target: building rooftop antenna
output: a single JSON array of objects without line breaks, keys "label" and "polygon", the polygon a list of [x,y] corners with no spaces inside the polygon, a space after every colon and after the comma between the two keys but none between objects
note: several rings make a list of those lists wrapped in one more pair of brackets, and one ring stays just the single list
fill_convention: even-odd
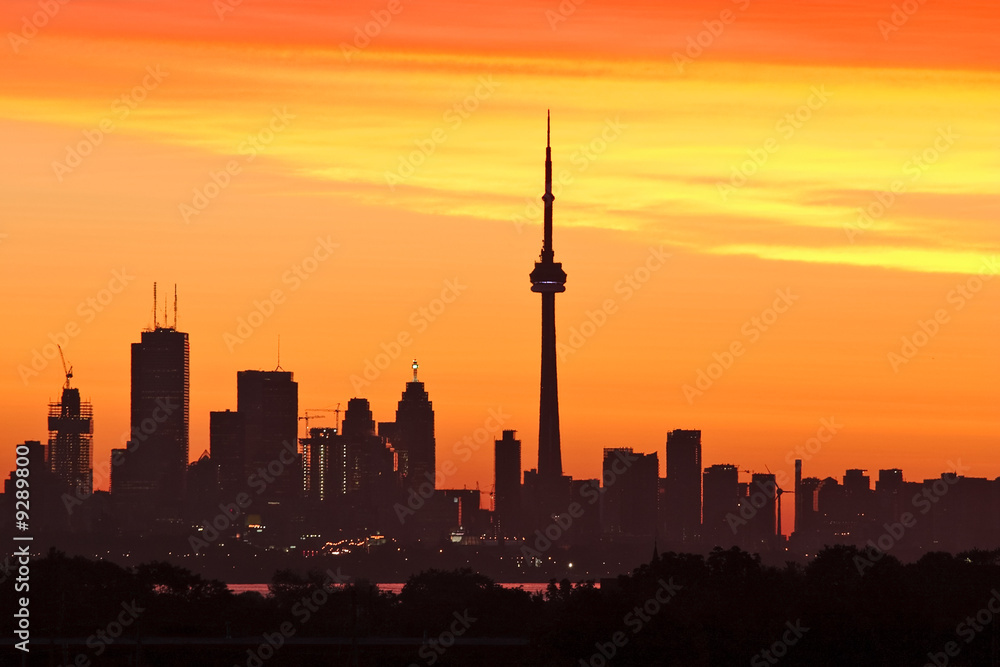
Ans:
[{"label": "building rooftop antenna", "polygon": [[153,289],[153,331],[157,328],[158,324],[157,321],[157,285],[154,280]]},{"label": "building rooftop antenna", "polygon": [[[280,364],[280,333],[277,339],[277,365],[275,371],[283,370]],[[308,422],[307,424],[307,436],[308,434]]]},{"label": "building rooftop antenna", "polygon": [[177,330],[177,285],[175,282],[174,291],[174,307],[173,328]]}]

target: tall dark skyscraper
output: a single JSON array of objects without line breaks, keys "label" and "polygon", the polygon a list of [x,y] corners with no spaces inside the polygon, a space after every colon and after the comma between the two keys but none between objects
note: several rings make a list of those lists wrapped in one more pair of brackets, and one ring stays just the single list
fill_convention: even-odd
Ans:
[{"label": "tall dark skyscraper", "polygon": [[423,382],[419,382],[417,374],[418,365],[415,359],[412,364],[413,374],[413,381],[406,383],[406,387],[398,404],[393,432],[392,443],[399,456],[399,466],[406,485],[422,484],[428,481],[434,485],[435,457],[434,412]]},{"label": "tall dark skyscraper", "polygon": [[728,464],[716,464],[704,469],[703,478],[703,526],[702,531],[705,547],[717,546],[725,548],[738,544],[732,525],[739,527],[739,523],[729,523],[739,516],[740,490],[737,466]]},{"label": "tall dark skyscraper", "polygon": [[244,415],[237,411],[210,412],[210,455],[218,470],[219,486],[224,495],[231,496],[247,490],[247,475],[245,467],[245,434]]},{"label": "tall dark skyscraper", "polygon": [[48,423],[49,433],[48,449],[49,467],[59,481],[72,489],[78,489],[88,496],[92,493],[93,485],[93,414],[90,402],[81,401],[79,388],[70,388],[70,379],[72,375],[70,370],[63,390],[60,403],[49,403]]},{"label": "tall dark skyscraper", "polygon": [[562,476],[562,467],[558,400],[556,343],[554,297],[556,293],[564,292],[567,276],[560,263],[554,262],[553,237],[553,206],[550,119],[548,124],[545,168],[544,229],[543,245],[540,258],[530,276],[533,292],[540,293],[542,301],[541,372],[538,459],[538,477],[541,484],[553,489]]},{"label": "tall dark skyscraper", "polygon": [[701,523],[702,478],[701,453],[701,430],[676,430],[668,433],[666,447],[668,536],[671,540],[682,541],[689,541],[695,538],[700,531]]},{"label": "tall dark skyscraper", "polygon": [[[278,469],[277,461],[281,463],[281,471],[267,487],[264,496],[270,499],[290,498],[300,495],[302,480],[298,454],[298,387],[291,372],[246,370],[237,373],[237,410],[242,416],[245,432],[244,448],[245,468],[248,475],[262,468],[266,470],[271,465]],[[296,463],[288,463],[289,458],[294,458]]]},{"label": "tall dark skyscraper", "polygon": [[176,330],[176,296],[174,326],[159,326],[154,318],[154,328],[141,332],[141,342],[131,344],[131,439],[121,475],[120,491],[135,494],[143,499],[161,501],[176,501],[183,495],[185,475],[189,459],[189,345],[188,334]]},{"label": "tall dark skyscraper", "polygon": [[603,452],[602,477],[606,482],[601,494],[601,522],[603,531],[610,534],[653,537],[656,533],[658,506],[657,498],[658,492],[659,468],[657,454],[634,454],[632,448],[605,448]]},{"label": "tall dark skyscraper", "polygon": [[521,528],[521,443],[515,436],[515,430],[504,430],[500,440],[495,440],[494,451],[495,476],[494,481],[494,525],[497,538],[512,537],[518,535]]}]

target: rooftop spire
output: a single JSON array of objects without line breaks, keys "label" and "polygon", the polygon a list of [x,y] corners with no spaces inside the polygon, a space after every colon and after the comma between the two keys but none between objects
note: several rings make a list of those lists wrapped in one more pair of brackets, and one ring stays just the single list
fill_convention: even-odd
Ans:
[{"label": "rooftop spire", "polygon": [[542,198],[544,202],[544,226],[542,262],[551,262],[553,258],[552,237],[552,203],[554,199],[552,192],[552,172],[551,149],[551,113],[549,109],[547,112],[547,138],[545,172],[545,193]]},{"label": "rooftop spire", "polygon": [[413,378],[413,382],[417,382],[418,381],[417,377],[419,364],[415,358],[412,362]]}]

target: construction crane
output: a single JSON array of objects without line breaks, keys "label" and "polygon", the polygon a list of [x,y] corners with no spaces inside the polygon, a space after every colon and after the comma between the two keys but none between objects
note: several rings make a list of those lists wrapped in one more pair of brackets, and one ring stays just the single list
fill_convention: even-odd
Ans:
[{"label": "construction crane", "polygon": [[306,434],[306,438],[311,437],[309,429],[309,419],[322,419],[325,417],[319,416],[310,416],[309,411],[305,411],[304,416],[298,417],[299,422],[305,420]]},{"label": "construction crane", "polygon": [[[340,402],[335,409],[307,409],[304,414],[306,415],[305,419],[307,420],[306,426],[308,432],[308,416],[310,412],[332,412],[336,413],[336,430],[339,435],[340,431]],[[321,418],[323,417],[310,417],[314,419]]]},{"label": "construction crane", "polygon": [[342,411],[340,408],[341,403],[338,403],[336,408],[314,409],[309,409],[310,411],[315,412],[332,412],[336,414],[336,429],[339,434],[340,432],[340,414]]},{"label": "construction crane", "polygon": [[72,370],[72,366],[67,367],[67,365],[64,354],[61,347],[57,345],[60,355],[64,372],[65,378],[65,383],[64,388],[69,389],[70,387],[70,381],[73,376]]}]

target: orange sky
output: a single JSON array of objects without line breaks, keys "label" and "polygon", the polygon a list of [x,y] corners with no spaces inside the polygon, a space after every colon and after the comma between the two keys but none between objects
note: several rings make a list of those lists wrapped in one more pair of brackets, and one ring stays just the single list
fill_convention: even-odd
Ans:
[{"label": "orange sky", "polygon": [[[180,329],[191,333],[191,458],[208,448],[208,411],[235,407],[235,372],[275,366],[279,334],[284,368],[296,372],[302,409],[332,407],[357,394],[371,399],[377,420],[390,420],[415,355],[437,412],[438,463],[453,457],[459,470],[447,485],[492,484],[492,446],[465,462],[452,449],[500,407],[524,441],[524,468],[536,459],[540,308],[527,277],[539,250],[545,108],[553,109],[556,253],[570,277],[557,306],[560,374],[564,467],[577,478],[598,475],[601,447],[629,446],[663,455],[667,430],[702,428],[705,464],[731,462],[753,471],[782,470],[827,418],[844,426],[805,463],[806,475],[841,476],[846,467],[903,467],[907,480],[936,475],[960,459],[972,476],[1000,476],[996,445],[998,281],[975,282],[977,271],[1000,271],[999,259],[1000,11],[991,2],[813,2],[758,0],[707,2],[356,2],[249,0],[231,6],[209,0],[146,3],[71,0],[47,17],[37,2],[5,1],[0,8],[0,188],[0,307],[7,372],[0,376],[0,440],[45,439],[46,402],[57,397],[62,379],[58,359],[33,376],[18,370],[69,324],[80,328],[64,347],[82,392],[94,402],[97,461],[104,461],[128,427],[129,346],[150,322],[150,283],[180,284]],[[227,344],[226,336],[276,289],[284,300],[244,342]],[[368,386],[351,382],[402,332],[413,340]],[[736,342],[742,353],[701,395],[686,389]],[[133,279],[98,312],[87,307],[122,269]],[[432,322],[424,316],[448,281],[465,286]],[[319,238],[337,246],[328,260],[311,263]],[[657,271],[643,272],[652,250],[671,255]],[[601,327],[583,326],[609,299],[611,312]],[[778,289],[797,297],[771,321]],[[904,335],[922,345],[902,364]]]}]

